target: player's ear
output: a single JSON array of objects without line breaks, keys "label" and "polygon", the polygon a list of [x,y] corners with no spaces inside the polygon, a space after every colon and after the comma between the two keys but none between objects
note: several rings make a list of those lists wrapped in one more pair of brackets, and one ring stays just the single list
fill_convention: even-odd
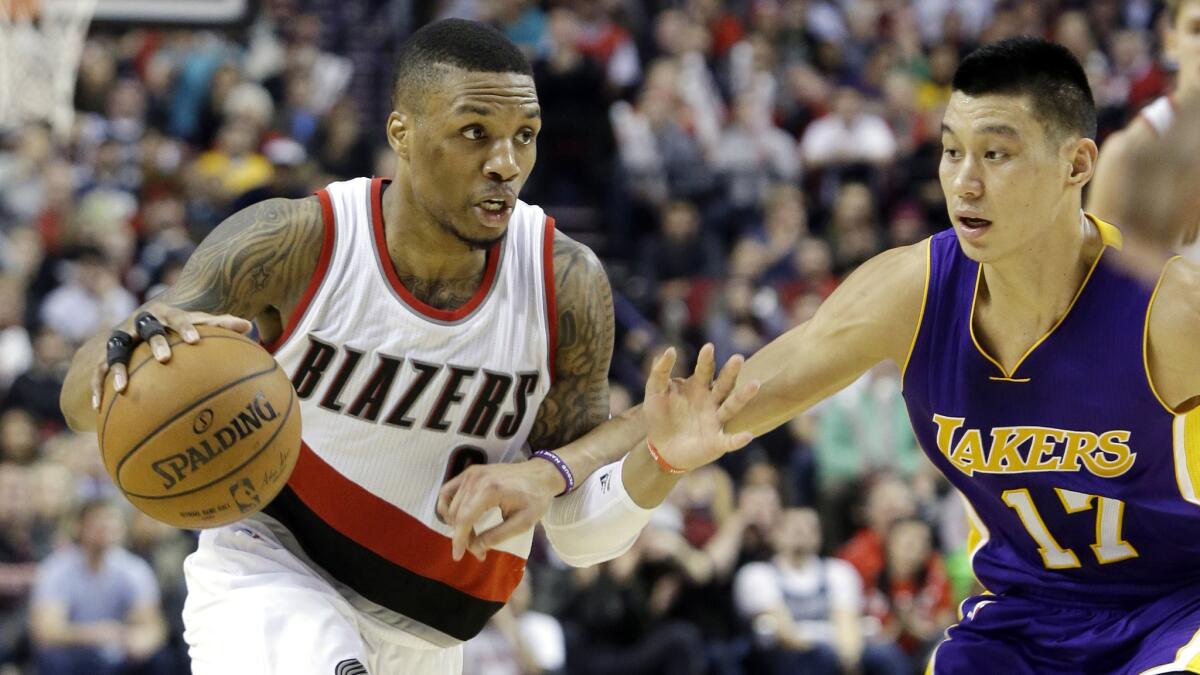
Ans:
[{"label": "player's ear", "polygon": [[1067,143],[1070,167],[1067,179],[1069,185],[1082,187],[1091,179],[1094,173],[1099,150],[1094,140],[1087,138],[1079,138]]},{"label": "player's ear", "polygon": [[408,113],[394,111],[389,114],[387,121],[386,135],[389,145],[401,158],[408,160],[412,118]]}]

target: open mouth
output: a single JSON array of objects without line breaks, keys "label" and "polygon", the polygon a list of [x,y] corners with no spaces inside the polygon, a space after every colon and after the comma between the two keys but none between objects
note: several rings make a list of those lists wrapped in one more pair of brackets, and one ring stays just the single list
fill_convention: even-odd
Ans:
[{"label": "open mouth", "polygon": [[481,223],[487,227],[492,228],[498,228],[506,225],[513,209],[508,202],[502,199],[488,199],[478,203],[474,206],[474,210]]},{"label": "open mouth", "polygon": [[971,230],[979,230],[985,228],[990,225],[992,221],[983,218],[963,217],[958,218],[960,224],[964,229]]}]

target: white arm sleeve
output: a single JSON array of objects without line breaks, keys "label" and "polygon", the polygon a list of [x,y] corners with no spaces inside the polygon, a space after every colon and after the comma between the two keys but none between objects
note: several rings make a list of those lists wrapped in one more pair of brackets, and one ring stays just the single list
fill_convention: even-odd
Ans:
[{"label": "white arm sleeve", "polygon": [[639,507],[627,493],[622,480],[623,459],[596,470],[580,487],[569,495],[555,499],[542,521],[549,542],[565,563],[576,567],[589,566],[615,558],[630,549],[655,510]]}]

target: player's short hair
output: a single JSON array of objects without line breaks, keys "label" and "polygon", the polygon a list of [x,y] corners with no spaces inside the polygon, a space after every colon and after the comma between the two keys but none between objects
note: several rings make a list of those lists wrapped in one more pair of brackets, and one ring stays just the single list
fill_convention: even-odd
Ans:
[{"label": "player's short hair", "polygon": [[428,89],[437,83],[441,68],[448,66],[476,72],[532,74],[531,65],[520,49],[498,30],[486,24],[460,19],[448,19],[428,24],[415,32],[405,41],[396,58],[394,70],[393,105],[398,110],[403,103],[419,105]]},{"label": "player's short hair", "polygon": [[1093,96],[1083,67],[1067,48],[1040,38],[1030,37],[1014,37],[981,47],[963,59],[953,78],[952,89],[973,96],[996,94],[1025,95],[1031,100],[1034,112],[1043,122],[1049,137],[1057,140],[1067,135],[1094,138],[1096,134],[1096,111]]}]

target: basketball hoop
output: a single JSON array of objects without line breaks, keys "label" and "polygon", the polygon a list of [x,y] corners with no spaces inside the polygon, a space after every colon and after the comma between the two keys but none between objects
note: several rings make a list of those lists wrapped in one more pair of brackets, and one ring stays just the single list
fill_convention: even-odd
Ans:
[{"label": "basketball hoop", "polygon": [[30,121],[42,120],[48,122],[58,138],[65,138],[70,132],[74,114],[73,98],[77,72],[88,27],[98,0],[0,0],[0,131],[13,130]]}]

